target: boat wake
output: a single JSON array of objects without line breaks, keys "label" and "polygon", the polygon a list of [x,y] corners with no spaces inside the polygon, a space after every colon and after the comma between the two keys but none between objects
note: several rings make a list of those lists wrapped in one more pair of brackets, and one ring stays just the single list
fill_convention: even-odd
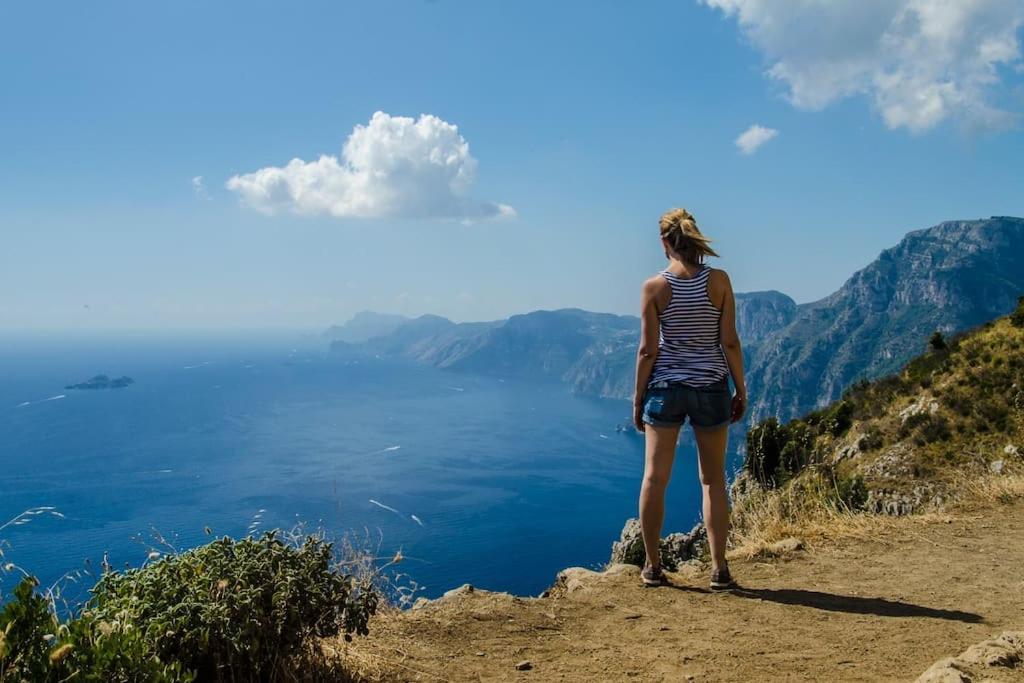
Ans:
[{"label": "boat wake", "polygon": [[396,509],[390,506],[384,504],[374,499],[369,499],[370,503],[377,506],[381,508],[392,512],[402,517],[402,513]]}]

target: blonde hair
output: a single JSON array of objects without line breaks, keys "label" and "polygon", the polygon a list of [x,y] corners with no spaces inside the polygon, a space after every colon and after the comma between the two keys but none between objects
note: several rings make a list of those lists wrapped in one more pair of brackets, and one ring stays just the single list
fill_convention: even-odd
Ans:
[{"label": "blonde hair", "polygon": [[674,208],[663,214],[659,220],[660,236],[668,242],[672,250],[688,263],[703,264],[708,256],[719,256],[710,245],[710,240],[701,233],[694,218],[687,210],[680,208]]}]

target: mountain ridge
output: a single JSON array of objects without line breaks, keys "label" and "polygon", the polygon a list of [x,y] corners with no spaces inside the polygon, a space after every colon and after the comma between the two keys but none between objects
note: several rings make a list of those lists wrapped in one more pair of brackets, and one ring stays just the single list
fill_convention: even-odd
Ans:
[{"label": "mountain ridge", "polygon": [[[817,301],[801,304],[776,290],[736,293],[737,326],[743,343],[753,420],[773,415],[786,420],[835,399],[853,381],[890,373],[921,350],[932,331],[957,332],[1010,311],[1024,288],[1024,218],[996,216],[988,219],[948,221],[909,233],[863,268],[852,274],[839,289]],[[639,318],[567,308],[529,312],[494,321],[461,323],[430,315],[395,322],[390,316],[383,323],[394,328],[356,344],[385,356],[401,357],[456,371],[562,380],[574,393],[621,399],[632,398]],[[342,339],[331,344],[338,351],[354,346]],[[331,329],[344,333],[346,325]]]}]

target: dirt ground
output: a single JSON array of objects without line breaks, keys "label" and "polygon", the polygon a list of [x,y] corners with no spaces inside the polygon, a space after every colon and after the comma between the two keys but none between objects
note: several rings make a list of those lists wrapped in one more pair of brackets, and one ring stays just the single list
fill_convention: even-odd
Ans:
[{"label": "dirt ground", "polygon": [[[852,540],[798,550],[781,558],[731,562],[742,589],[729,593],[710,593],[706,573],[673,574],[671,586],[643,588],[635,572],[593,575],[570,592],[563,589],[546,598],[521,598],[479,591],[450,597],[413,611],[380,615],[371,624],[371,635],[344,647],[353,664],[377,679],[412,681],[869,681],[913,680],[934,662],[1006,630],[1024,629],[1024,502],[939,517],[893,520],[872,540]],[[993,679],[1024,681],[1024,668],[1002,671]],[[516,669],[524,660],[530,662],[527,670]]]}]

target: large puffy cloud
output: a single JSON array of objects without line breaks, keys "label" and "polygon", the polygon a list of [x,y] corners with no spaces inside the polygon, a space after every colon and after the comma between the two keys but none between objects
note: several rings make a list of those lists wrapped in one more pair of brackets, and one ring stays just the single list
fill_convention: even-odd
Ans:
[{"label": "large puffy cloud", "polygon": [[736,18],[749,39],[770,60],[769,75],[785,84],[792,104],[805,109],[819,109],[848,96],[862,94],[870,97],[888,127],[921,132],[951,117],[973,127],[995,128],[1010,124],[1016,116],[999,108],[992,96],[1001,79],[1000,71],[1020,66],[1022,58],[1017,34],[1024,21],[1024,4],[1019,0],[700,0]]},{"label": "large puffy cloud", "polygon": [[230,178],[225,187],[239,194],[243,204],[267,214],[287,210],[306,215],[328,214],[337,217],[444,217],[470,220],[514,216],[516,212],[509,205],[472,201],[466,194],[474,180],[477,162],[470,154],[468,144],[455,126],[433,115],[421,115],[417,120],[376,112],[367,125],[356,125],[343,147],[341,157],[326,155],[309,162],[296,158],[283,167],[268,167]]}]

